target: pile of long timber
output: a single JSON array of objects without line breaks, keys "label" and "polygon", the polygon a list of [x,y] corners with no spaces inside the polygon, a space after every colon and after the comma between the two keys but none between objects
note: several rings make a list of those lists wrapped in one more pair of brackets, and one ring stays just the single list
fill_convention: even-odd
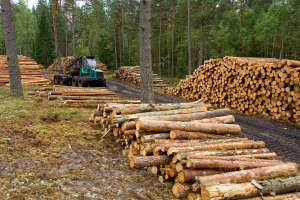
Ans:
[{"label": "pile of long timber", "polygon": [[175,88],[167,88],[166,93],[179,96],[188,99],[196,100],[202,98],[205,102],[213,104],[214,106],[232,108],[247,114],[255,114],[260,113],[266,116],[270,116],[274,119],[279,119],[290,120],[296,122],[300,122],[300,88],[299,84],[300,80],[299,74],[300,68],[300,61],[288,60],[280,60],[273,58],[258,58],[236,57],[227,56],[222,59],[213,59],[205,61],[204,64],[194,71],[193,75],[187,76],[186,80],[181,80]]},{"label": "pile of long timber", "polygon": [[84,107],[88,108],[97,107],[98,104],[109,102],[119,102],[116,93],[110,91],[103,87],[86,88],[78,87],[65,86],[57,85],[53,85],[53,91],[48,92],[48,100],[53,100],[61,98],[63,100],[60,105],[66,106],[69,107]]},{"label": "pile of long timber", "polygon": [[212,110],[211,105],[197,102],[192,103],[172,104],[154,104],[150,105],[144,104],[133,105],[117,104],[111,104],[101,105],[102,112],[94,111],[93,115],[102,115],[93,119],[97,122],[101,121],[104,129],[104,134],[110,133],[117,137],[116,142],[120,143],[125,146],[123,155],[129,157],[129,163],[132,168],[143,168],[158,176],[160,182],[172,181],[174,184],[172,190],[174,195],[178,198],[186,197],[199,200],[205,199],[260,199],[261,194],[266,199],[299,199],[298,193],[291,193],[300,191],[300,179],[296,163],[286,163],[275,159],[277,155],[266,148],[264,141],[254,141],[247,138],[238,138],[232,136],[239,134],[241,130],[239,125],[233,124],[235,120],[229,109]]},{"label": "pile of long timber", "polygon": [[[64,73],[65,73],[65,67],[73,60],[73,56],[69,56],[67,57],[62,57],[61,60],[61,66]],[[109,72],[106,67],[106,65],[102,63],[96,58],[97,64],[97,68],[103,70],[105,74],[108,74]],[[56,58],[56,61],[50,66],[49,67],[47,70],[48,71],[58,71],[59,69],[58,65],[58,61]]]},{"label": "pile of long timber", "polygon": [[[21,78],[22,85],[36,84],[39,85],[48,85],[52,82],[47,79],[44,78],[42,73],[41,72],[41,67],[32,59],[28,57],[20,55],[18,55],[18,59],[19,67]],[[9,73],[7,65],[7,59],[6,55],[0,55],[0,85],[9,85]]]},{"label": "pile of long timber", "polygon": [[[133,84],[140,85],[140,67],[138,66],[122,66],[118,71],[117,69],[113,75],[114,78],[120,79]],[[156,75],[158,74],[153,74],[153,87],[165,87],[169,84],[165,84],[162,82],[164,82],[161,78]]]}]

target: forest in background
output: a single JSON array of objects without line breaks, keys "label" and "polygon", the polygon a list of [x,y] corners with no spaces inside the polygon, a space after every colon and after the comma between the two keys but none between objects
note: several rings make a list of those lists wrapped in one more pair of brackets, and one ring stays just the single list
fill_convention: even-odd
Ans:
[{"label": "forest in background", "polygon": [[[188,0],[154,0],[151,9],[151,37],[153,70],[160,75],[172,77],[184,77],[188,72],[188,18],[190,18],[191,62],[193,71],[205,60],[212,58],[221,58],[225,56],[254,57],[270,57],[300,60],[300,0],[190,0],[190,17],[188,13]],[[72,41],[76,41],[76,55],[94,55],[110,69],[116,69],[122,66],[134,66],[139,65],[139,4],[134,0],[87,0],[79,4],[77,0],[53,0],[56,20],[60,56],[70,56],[74,55]],[[46,67],[52,64],[56,57],[54,41],[52,13],[52,1],[39,0],[38,5],[29,9],[24,0],[20,0],[12,5],[17,50],[18,54],[29,56]],[[5,45],[2,21],[0,21],[0,54],[5,55]]]}]

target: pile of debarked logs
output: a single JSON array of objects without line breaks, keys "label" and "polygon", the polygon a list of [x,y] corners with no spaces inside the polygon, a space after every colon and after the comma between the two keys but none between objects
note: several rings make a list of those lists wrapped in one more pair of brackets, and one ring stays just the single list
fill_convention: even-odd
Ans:
[{"label": "pile of debarked logs", "polygon": [[229,199],[299,199],[300,181],[297,164],[284,162],[278,159],[276,153],[269,150],[263,141],[254,141],[247,138],[234,137],[241,132],[241,127],[235,123],[235,119],[230,110],[226,109],[213,110],[211,105],[200,102],[169,104],[119,104],[113,103],[99,104],[96,113],[101,119],[93,122],[100,123],[105,130],[102,135],[112,134],[116,137],[116,141],[124,146],[123,155],[128,157],[130,167],[145,169],[157,176],[160,183],[169,182],[174,182],[172,190],[174,195],[178,198],[186,197],[190,199],[212,199],[216,200]]}]

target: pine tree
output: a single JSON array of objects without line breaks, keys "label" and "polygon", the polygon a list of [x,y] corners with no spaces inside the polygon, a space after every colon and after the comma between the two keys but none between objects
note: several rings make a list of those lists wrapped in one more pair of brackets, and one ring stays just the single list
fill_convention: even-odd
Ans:
[{"label": "pine tree", "polygon": [[46,12],[48,11],[47,7],[45,4],[41,4],[41,11],[37,17],[38,21],[38,30],[36,36],[36,59],[37,63],[42,65],[46,67],[46,68],[50,66],[53,62],[55,58],[55,48],[54,41],[53,32],[51,28],[52,24],[51,23],[51,18],[49,18]]}]

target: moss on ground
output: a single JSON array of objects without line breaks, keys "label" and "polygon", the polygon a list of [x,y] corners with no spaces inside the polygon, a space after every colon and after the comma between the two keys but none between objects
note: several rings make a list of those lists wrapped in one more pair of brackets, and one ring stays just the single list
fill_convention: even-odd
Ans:
[{"label": "moss on ground", "polygon": [[120,155],[123,147],[117,145],[113,136],[109,135],[102,139],[99,125],[91,123],[87,120],[94,109],[58,107],[59,101],[49,101],[45,98],[33,96],[27,96],[27,91],[33,91],[36,86],[24,86],[24,98],[9,97],[9,87],[0,87],[0,199],[156,199],[173,199],[170,187],[157,181],[157,177],[147,173],[144,169],[130,169],[127,159]]}]

